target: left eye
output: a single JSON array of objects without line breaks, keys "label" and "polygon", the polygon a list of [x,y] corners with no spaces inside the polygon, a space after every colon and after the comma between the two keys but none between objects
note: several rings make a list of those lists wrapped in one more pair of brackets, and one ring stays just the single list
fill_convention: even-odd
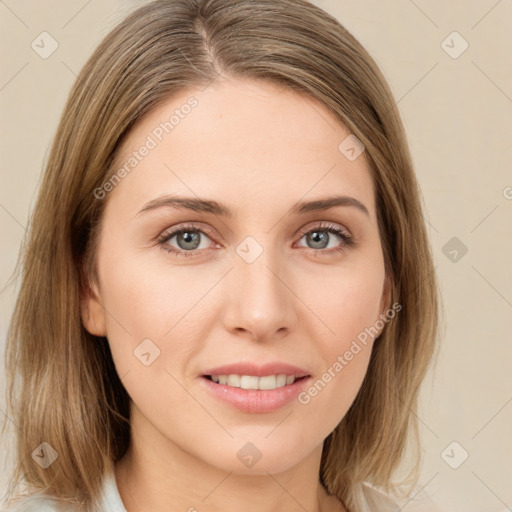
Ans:
[{"label": "left eye", "polygon": [[[354,244],[353,240],[350,234],[337,226],[329,224],[325,226],[320,225],[306,231],[301,232],[299,241],[305,238],[306,242],[314,246],[308,248],[315,252],[328,253],[341,251]],[[167,251],[177,256],[193,256],[197,254],[197,249],[207,249],[210,247],[207,243],[205,247],[201,247],[201,238],[202,236],[211,241],[211,239],[203,230],[193,226],[188,227],[186,226],[168,233],[164,233],[157,242]],[[334,235],[342,243],[334,247],[329,247],[329,243],[333,237],[330,235]],[[178,248],[170,243],[175,237]]]},{"label": "left eye", "polygon": [[352,239],[350,235],[338,227],[333,225],[323,227],[321,226],[311,229],[304,234],[301,239],[305,237],[308,242],[313,244],[313,249],[322,249],[320,250],[330,248],[326,246],[333,237],[329,235],[333,235],[343,242],[341,246],[337,246],[334,250],[342,250],[344,246],[352,244]]}]

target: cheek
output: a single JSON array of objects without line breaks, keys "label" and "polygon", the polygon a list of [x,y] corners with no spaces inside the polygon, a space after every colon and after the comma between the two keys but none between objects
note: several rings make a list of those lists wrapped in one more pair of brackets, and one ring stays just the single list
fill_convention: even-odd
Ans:
[{"label": "cheek", "polygon": [[[181,415],[193,417],[201,414],[196,403],[180,384],[184,381],[183,371],[201,348],[201,325],[206,325],[207,321],[201,300],[218,279],[184,266],[170,270],[169,264],[163,268],[159,263],[150,265],[136,256],[124,257],[112,253],[103,262],[101,280],[104,305],[107,312],[107,335],[116,369],[129,395],[145,416],[156,421],[155,411],[167,415],[171,413],[165,409],[171,404],[179,410]],[[178,423],[179,414],[173,421]]]},{"label": "cheek", "polygon": [[[351,405],[359,390],[367,371],[374,340],[382,329],[383,323],[379,315],[384,281],[384,263],[378,256],[351,266],[341,267],[336,273],[330,272],[329,280],[320,275],[314,276],[317,286],[308,285],[303,292],[308,299],[307,304],[320,320],[308,333],[308,337],[315,341],[315,348],[323,363],[323,367],[310,385],[299,397],[299,403],[308,411],[315,428],[328,432],[336,427]],[[317,329],[322,325],[321,334]],[[324,282],[323,287],[317,285]],[[308,329],[307,321],[304,328]]]},{"label": "cheek", "polygon": [[167,339],[175,332],[182,329],[183,322],[187,323],[189,315],[194,316],[194,322],[201,320],[195,312],[196,306],[219,278],[197,266],[172,266],[162,254],[159,258],[145,258],[135,255],[129,257],[112,254],[103,260],[103,274],[101,281],[103,285],[102,296],[106,310],[111,314],[107,316],[107,329],[111,335],[124,332],[123,339],[129,334],[133,342],[142,337],[158,340]]},{"label": "cheek", "polygon": [[[148,387],[148,391],[159,389],[170,396],[183,407],[189,407],[189,399],[177,383],[188,379],[194,361],[203,348],[203,342],[208,339],[212,326],[218,316],[214,303],[220,287],[215,288],[227,268],[218,268],[214,271],[207,265],[172,265],[164,251],[158,252],[156,248],[151,255],[117,251],[108,252],[102,261],[100,280],[102,284],[102,296],[107,315],[106,321],[107,335],[114,362],[119,376],[129,375],[129,379],[122,382],[134,400],[138,395],[144,401],[143,387]],[[178,380],[173,380],[170,374]]]},{"label": "cheek", "polygon": [[304,419],[303,424],[308,426],[308,430],[320,433],[323,439],[333,431],[346,414],[355,399],[365,377],[371,353],[371,346],[355,343],[349,351],[336,354],[332,354],[333,359],[320,375],[316,376],[307,388],[299,394],[298,399],[301,415]]},{"label": "cheek", "polygon": [[320,356],[322,366],[309,385],[297,398],[311,428],[326,435],[336,427],[345,415],[356,397],[366,374],[371,355],[374,340],[377,335],[375,325],[379,319],[381,291],[380,283],[368,275],[361,279],[353,274],[351,278],[339,278],[339,287],[334,289],[328,302],[323,296],[321,302],[323,309],[319,315],[329,328],[321,335],[314,336],[316,355]]},{"label": "cheek", "polygon": [[309,333],[323,348],[330,361],[336,356],[349,348],[351,341],[359,336],[363,339],[365,332],[375,326],[381,312],[381,303],[385,276],[383,259],[376,250],[363,258],[356,257],[335,269],[331,268],[315,274],[310,273],[307,279],[303,281],[301,292],[313,314],[321,321],[323,335]]}]

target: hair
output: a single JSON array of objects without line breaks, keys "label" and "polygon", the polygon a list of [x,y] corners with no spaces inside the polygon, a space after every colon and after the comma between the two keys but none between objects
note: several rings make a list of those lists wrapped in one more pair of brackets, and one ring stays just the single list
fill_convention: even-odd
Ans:
[{"label": "hair", "polygon": [[[87,511],[98,494],[105,471],[125,454],[130,442],[129,397],[115,370],[107,339],[89,334],[82,324],[79,301],[89,292],[90,279],[95,277],[95,251],[105,200],[97,199],[95,193],[115,172],[116,155],[131,127],[144,115],[182,90],[208,84],[220,76],[238,79],[267,80],[321,101],[363,144],[376,195],[377,220],[392,301],[402,305],[399,315],[387,324],[374,344],[364,381],[350,409],[324,442],[319,477],[325,489],[351,508],[356,484],[365,481],[390,492],[399,489],[393,478],[411,445],[417,453],[404,481],[416,486],[421,461],[417,413],[419,388],[436,354],[440,296],[423,214],[422,201],[399,112],[383,74],[362,45],[335,18],[305,0],[157,0],[138,8],[108,33],[85,64],[70,92],[51,148],[27,235],[20,252],[21,284],[7,337],[6,366],[8,381],[7,414],[16,425],[16,460],[11,482],[25,481],[31,488],[60,499],[80,504]],[[42,442],[48,442],[58,454],[58,460],[44,470],[30,456]]]}]

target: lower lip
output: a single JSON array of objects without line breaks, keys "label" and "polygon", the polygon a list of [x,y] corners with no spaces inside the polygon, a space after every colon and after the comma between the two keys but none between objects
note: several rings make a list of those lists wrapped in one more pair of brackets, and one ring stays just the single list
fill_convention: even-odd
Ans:
[{"label": "lower lip", "polygon": [[202,384],[211,394],[243,412],[252,413],[266,413],[273,412],[292,402],[306,385],[310,378],[309,376],[296,381],[292,384],[271,390],[251,390],[223,385],[214,382],[205,377],[200,377]]}]

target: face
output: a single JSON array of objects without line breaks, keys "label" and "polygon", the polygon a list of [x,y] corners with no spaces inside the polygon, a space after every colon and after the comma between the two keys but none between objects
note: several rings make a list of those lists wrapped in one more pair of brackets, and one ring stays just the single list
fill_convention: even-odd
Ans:
[{"label": "face", "polygon": [[[177,448],[204,462],[229,472],[262,474],[284,471],[321,448],[324,439],[340,422],[356,396],[366,372],[374,338],[363,334],[379,323],[380,314],[388,309],[383,256],[378,232],[373,185],[364,152],[357,159],[348,159],[338,146],[351,134],[324,106],[313,99],[264,81],[233,80],[214,83],[203,90],[189,89],[153,110],[136,124],[124,142],[117,160],[118,179],[104,186],[106,205],[96,254],[97,280],[82,307],[83,323],[92,334],[107,336],[118,373],[132,401],[132,436],[147,439],[162,455]],[[325,205],[318,201],[344,196]]]}]

